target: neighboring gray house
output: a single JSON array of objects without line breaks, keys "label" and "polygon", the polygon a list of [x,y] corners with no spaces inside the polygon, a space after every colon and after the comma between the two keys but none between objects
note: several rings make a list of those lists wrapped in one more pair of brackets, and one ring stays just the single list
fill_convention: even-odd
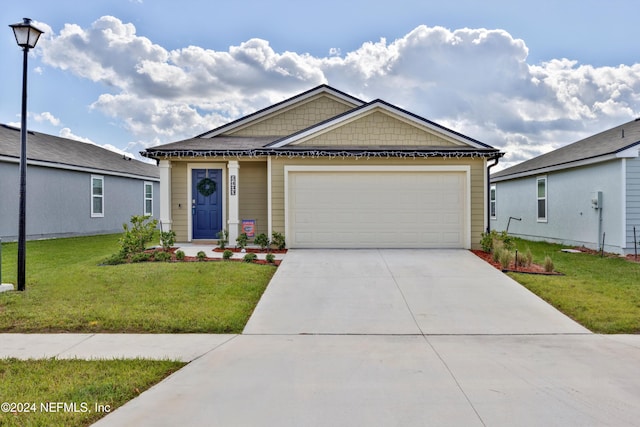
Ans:
[{"label": "neighboring gray house", "polygon": [[[159,210],[159,171],[157,166],[126,158],[121,155],[95,145],[35,132],[28,131],[27,148],[27,206],[26,229],[27,239],[47,238],[68,236],[113,233],[122,231],[122,224],[128,222],[132,215],[149,214],[158,218]],[[0,237],[4,241],[18,240],[20,130],[6,125],[0,125]]]},{"label": "neighboring gray house", "polygon": [[634,253],[634,226],[640,240],[640,118],[579,141],[491,175],[490,207],[491,227],[497,230],[508,230],[510,234],[528,239],[548,241],[600,249],[604,239],[604,250],[621,254]]}]

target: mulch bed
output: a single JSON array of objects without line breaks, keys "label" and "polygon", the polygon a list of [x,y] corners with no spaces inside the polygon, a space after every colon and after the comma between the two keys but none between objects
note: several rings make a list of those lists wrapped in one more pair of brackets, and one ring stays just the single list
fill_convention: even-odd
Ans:
[{"label": "mulch bed", "polygon": [[556,272],[546,272],[543,266],[536,264],[532,264],[527,267],[516,267],[514,262],[511,265],[509,269],[503,269],[500,263],[494,261],[491,253],[485,252],[481,250],[471,250],[474,254],[493,266],[497,269],[506,272],[524,273],[528,274],[551,275],[563,275],[562,273]]},{"label": "mulch bed", "polygon": [[[277,254],[286,254],[288,249],[272,249],[264,250],[257,248],[245,248],[245,253],[263,253],[267,252]],[[235,253],[240,253],[243,251],[239,248],[233,247],[229,247],[224,249],[218,248],[214,248],[213,251],[222,253],[226,250],[229,250]]]},{"label": "mulch bed", "polygon": [[[185,256],[183,260],[177,260],[175,254],[177,247],[173,247],[168,250],[172,255],[170,260],[164,262],[247,262],[242,259],[236,259],[208,258],[208,257],[201,261],[196,257]],[[274,260],[273,264],[263,260],[257,259],[250,262],[254,264],[279,266],[282,260]],[[150,253],[152,256],[147,262],[155,262],[153,255],[157,252],[164,252],[161,250],[150,249],[143,251],[146,253]],[[260,253],[265,253],[259,249],[255,250],[251,250],[247,249],[247,252]],[[270,251],[274,253],[286,253],[286,249],[280,252],[276,251]],[[234,252],[241,252],[238,248],[238,250],[230,249]],[[224,252],[222,250],[214,252]]]},{"label": "mulch bed", "polygon": [[636,256],[634,254],[630,254],[625,256],[626,260],[632,262],[640,263],[640,253],[636,259]]}]

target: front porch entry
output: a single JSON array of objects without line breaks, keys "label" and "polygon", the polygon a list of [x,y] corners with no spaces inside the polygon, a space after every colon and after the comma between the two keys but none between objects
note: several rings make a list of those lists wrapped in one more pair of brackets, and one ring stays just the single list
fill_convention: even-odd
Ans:
[{"label": "front porch entry", "polygon": [[222,193],[224,188],[222,181],[222,169],[192,169],[192,187],[191,192],[192,198],[191,203],[193,227],[193,239],[214,239],[218,238],[218,234],[222,229],[222,218],[223,214],[222,203]]}]

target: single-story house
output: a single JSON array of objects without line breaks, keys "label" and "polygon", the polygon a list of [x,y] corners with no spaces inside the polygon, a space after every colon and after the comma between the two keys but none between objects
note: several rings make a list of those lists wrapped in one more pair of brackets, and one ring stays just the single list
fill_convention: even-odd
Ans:
[{"label": "single-story house", "polygon": [[366,102],[326,85],[322,85],[190,139],[150,148],[141,154],[159,162],[161,199],[160,220],[176,232],[178,241],[215,240],[223,228],[228,230],[230,245],[244,229],[254,235],[283,233],[290,248],[468,248],[477,246],[486,225],[488,183],[487,160],[503,155],[497,149],[380,100]]},{"label": "single-story house", "polygon": [[[95,145],[36,132],[28,131],[27,144],[26,233],[28,239],[49,238],[122,232],[122,223],[127,223],[132,215],[148,214],[157,218],[159,213],[159,171],[156,165],[141,162]],[[0,237],[4,241],[17,241],[19,209],[19,167],[21,130],[5,125],[0,125]]]},{"label": "single-story house", "polygon": [[601,249],[604,240],[604,251],[622,254],[633,253],[635,245],[634,230],[640,240],[640,119],[626,123],[498,172],[491,176],[491,227],[498,230],[508,229],[510,234],[533,240],[543,240],[571,245],[582,245],[594,249]]}]

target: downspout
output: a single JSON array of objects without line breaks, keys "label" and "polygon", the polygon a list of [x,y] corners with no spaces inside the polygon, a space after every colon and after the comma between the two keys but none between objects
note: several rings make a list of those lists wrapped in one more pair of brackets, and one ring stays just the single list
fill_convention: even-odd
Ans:
[{"label": "downspout", "polygon": [[487,170],[487,180],[486,178],[487,184],[487,227],[486,232],[490,234],[491,228],[490,222],[491,220],[491,216],[490,212],[491,206],[491,182],[490,177],[491,173],[491,169],[496,166],[499,162],[500,155],[497,155],[489,160],[495,160],[493,164],[488,165]]}]

